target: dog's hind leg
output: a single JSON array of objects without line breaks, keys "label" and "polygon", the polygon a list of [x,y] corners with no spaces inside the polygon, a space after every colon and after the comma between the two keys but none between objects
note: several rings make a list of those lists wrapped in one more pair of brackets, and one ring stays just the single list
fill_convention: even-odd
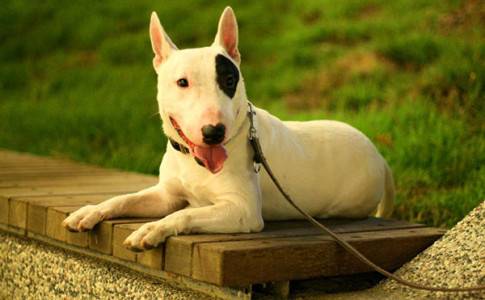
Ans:
[{"label": "dog's hind leg", "polygon": [[376,217],[383,218],[390,218],[393,208],[393,204],[395,196],[395,189],[393,177],[392,173],[389,167],[386,162],[384,162],[385,174],[385,188],[384,195],[379,204],[377,210]]}]

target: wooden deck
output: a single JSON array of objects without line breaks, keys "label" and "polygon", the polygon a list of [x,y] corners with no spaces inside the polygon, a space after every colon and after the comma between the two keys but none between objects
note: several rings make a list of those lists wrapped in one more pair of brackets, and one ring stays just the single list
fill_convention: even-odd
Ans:
[{"label": "wooden deck", "polygon": [[[144,253],[134,253],[121,246],[123,239],[149,219],[120,219],[104,221],[91,232],[71,233],[60,226],[61,221],[72,212],[84,205],[100,203],[112,196],[136,191],[154,185],[157,181],[156,177],[116,170],[105,169],[71,162],[0,150],[0,228],[81,252],[85,249],[87,254],[98,253],[105,258],[112,257],[115,262],[128,262],[131,267],[143,266],[144,270],[151,270],[151,275],[158,274],[180,276],[222,287],[242,287],[271,282],[287,282],[318,277],[328,277],[364,273],[372,271],[338,246],[335,242],[304,221],[267,222],[263,232],[248,234],[214,234],[184,235],[169,238],[164,246]],[[444,234],[444,230],[405,222],[370,218],[361,220],[322,220],[328,225],[375,262],[388,270],[394,270],[415,256]]]}]

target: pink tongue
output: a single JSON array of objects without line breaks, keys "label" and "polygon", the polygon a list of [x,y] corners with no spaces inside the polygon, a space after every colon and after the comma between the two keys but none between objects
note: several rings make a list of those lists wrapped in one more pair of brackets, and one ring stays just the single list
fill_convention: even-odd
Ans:
[{"label": "pink tongue", "polygon": [[212,173],[215,174],[222,170],[224,163],[228,156],[226,149],[221,145],[218,146],[208,147],[195,146],[192,152],[193,156],[201,160],[206,168]]}]

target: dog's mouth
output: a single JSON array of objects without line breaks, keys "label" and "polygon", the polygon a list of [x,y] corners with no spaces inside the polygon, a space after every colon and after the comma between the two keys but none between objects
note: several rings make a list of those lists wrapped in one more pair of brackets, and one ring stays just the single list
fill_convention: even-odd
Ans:
[{"label": "dog's mouth", "polygon": [[179,135],[185,142],[188,146],[191,155],[193,156],[197,163],[208,169],[211,173],[215,174],[221,171],[223,167],[224,162],[228,157],[227,151],[222,144],[211,146],[203,146],[197,145],[187,138],[178,124],[174,119],[170,117],[170,120],[173,126]]}]

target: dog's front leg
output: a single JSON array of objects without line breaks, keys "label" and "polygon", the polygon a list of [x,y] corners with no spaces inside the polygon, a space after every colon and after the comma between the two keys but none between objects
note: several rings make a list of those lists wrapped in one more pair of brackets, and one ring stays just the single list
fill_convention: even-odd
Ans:
[{"label": "dog's front leg", "polygon": [[98,223],[105,219],[121,217],[162,217],[184,207],[187,203],[177,197],[168,194],[161,185],[157,185],[132,194],[117,196],[96,205],[89,205],[85,206],[71,214],[62,222],[62,226],[71,231],[83,231],[91,229]]},{"label": "dog's front leg", "polygon": [[140,250],[147,250],[156,247],[165,241],[167,237],[181,233],[223,233],[254,232],[261,231],[263,227],[263,221],[260,206],[250,207],[247,206],[247,201],[238,202],[230,201],[219,201],[213,205],[196,208],[187,208],[176,212],[168,216],[161,220],[145,224],[127,238],[123,244],[128,248],[135,251]]}]

